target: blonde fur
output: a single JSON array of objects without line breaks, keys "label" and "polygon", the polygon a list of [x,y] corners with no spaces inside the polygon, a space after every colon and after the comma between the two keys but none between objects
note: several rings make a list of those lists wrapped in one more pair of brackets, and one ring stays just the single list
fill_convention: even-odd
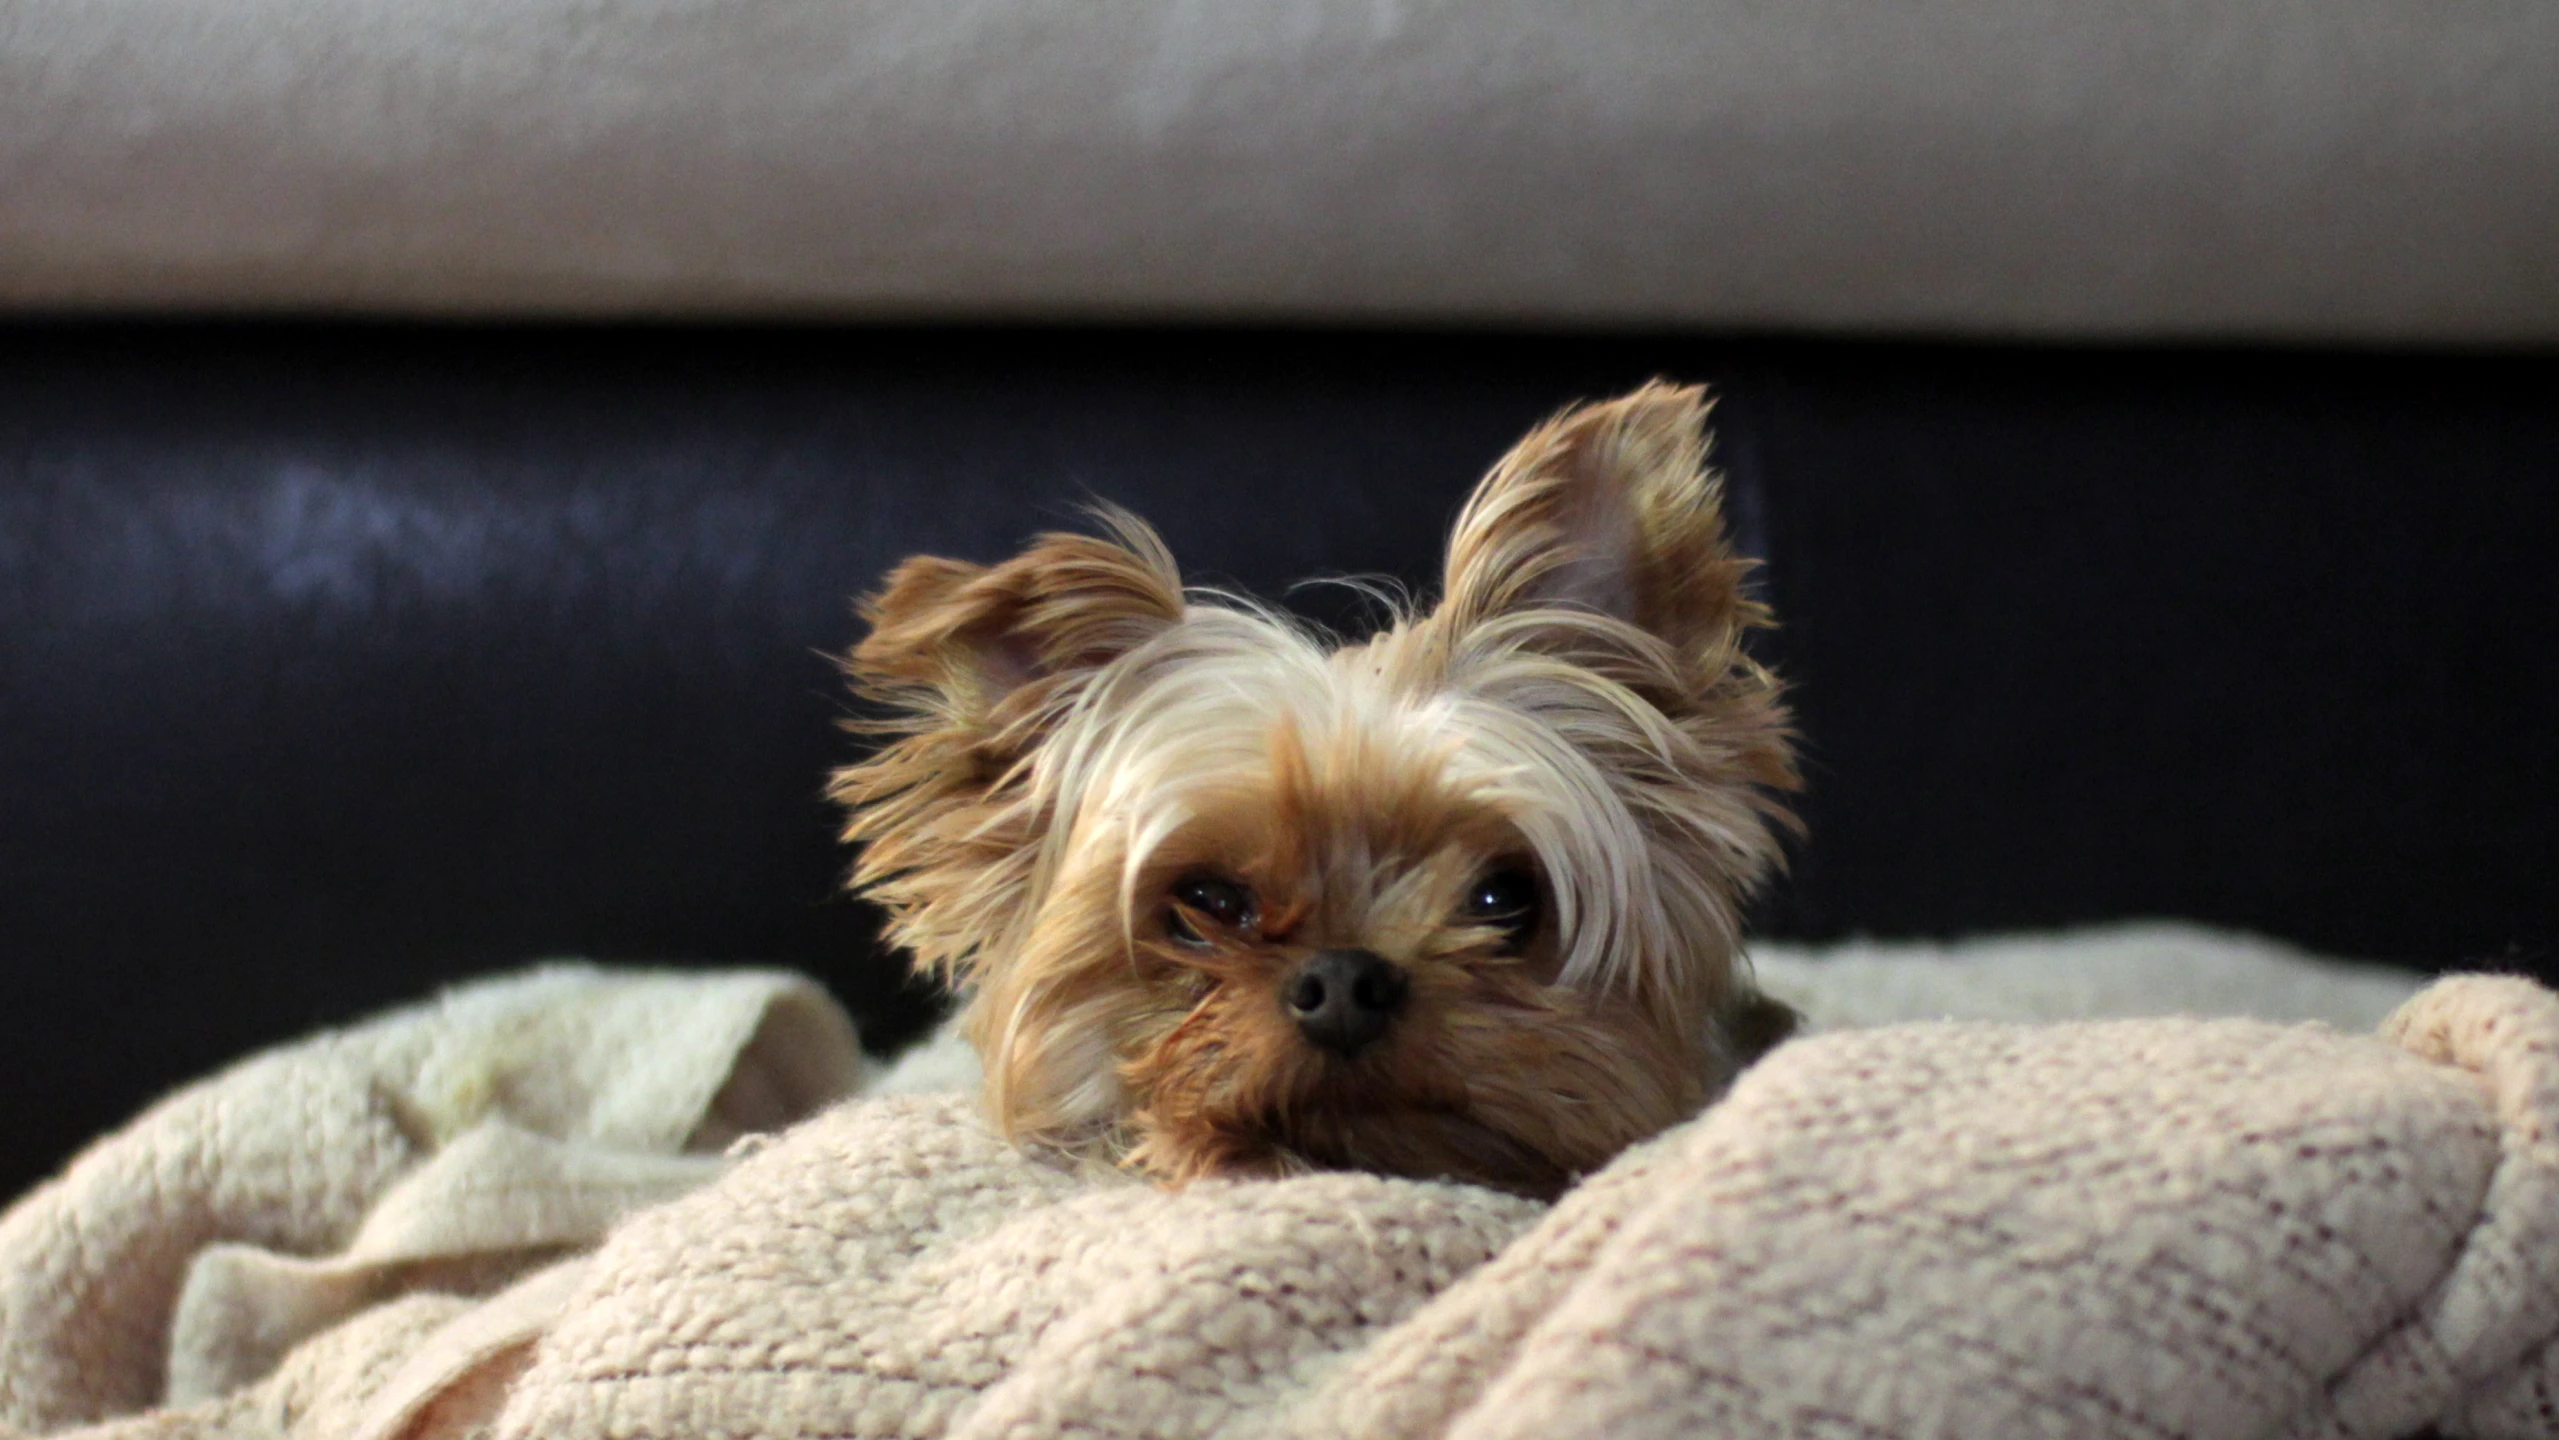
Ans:
[{"label": "blonde fur", "polygon": [[[1549,1190],[1704,1103],[1730,1076],[1741,1015],[1766,1013],[1735,974],[1740,907],[1779,859],[1780,794],[1796,783],[1778,684],[1742,647],[1766,617],[1723,533],[1698,391],[1657,384],[1540,426],[1493,469],[1457,520],[1437,609],[1398,608],[1374,637],[1343,645],[1248,600],[1185,592],[1171,556],[1141,520],[1107,510],[1103,537],[1051,535],[993,568],[925,557],[901,565],[863,610],[872,630],[846,663],[857,688],[887,709],[881,750],[833,778],[859,856],[852,882],[887,907],[895,940],[965,995],[964,1028],[985,1061],[988,1113],[1020,1139],[1099,1147],[1163,1179],[1341,1165]],[[1386,1043],[1347,1059],[1306,1044],[1283,1013],[1276,989],[1299,958],[1332,946],[1374,951],[1411,977],[1412,997]],[[1457,912],[1469,881],[1505,862],[1531,866],[1550,914],[1524,954]],[[1258,899],[1252,925],[1203,940],[1169,920],[1175,883],[1199,873],[1229,877]]]}]

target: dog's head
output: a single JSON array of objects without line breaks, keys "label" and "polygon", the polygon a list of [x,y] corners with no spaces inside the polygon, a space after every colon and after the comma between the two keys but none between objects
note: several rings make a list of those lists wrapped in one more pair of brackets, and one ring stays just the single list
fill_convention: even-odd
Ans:
[{"label": "dog's head", "polygon": [[1498,463],[1457,519],[1438,607],[1343,645],[1246,601],[1185,595],[1172,559],[1141,521],[1111,512],[1105,538],[1053,534],[994,568],[931,557],[906,561],[864,608],[872,628],[847,665],[859,688],[889,709],[889,744],[833,780],[861,853],[854,882],[888,907],[896,940],[965,994],[964,1028],[984,1059],[989,1113],[1013,1136],[1103,1146],[1167,1181],[1310,1166],[1451,1177],[1544,1193],[1692,1112],[1722,1084],[1771,1012],[1736,974],[1739,908],[1777,860],[1778,794],[1795,784],[1778,684],[1742,647],[1765,617],[1723,532],[1698,391],[1658,385],[1550,421]]}]

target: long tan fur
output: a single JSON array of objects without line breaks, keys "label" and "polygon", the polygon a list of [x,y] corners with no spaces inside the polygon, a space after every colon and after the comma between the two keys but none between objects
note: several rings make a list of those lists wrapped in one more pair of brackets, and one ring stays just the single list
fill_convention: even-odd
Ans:
[{"label": "long tan fur", "polygon": [[[1777,861],[1782,793],[1796,784],[1779,685],[1742,647],[1767,613],[1743,588],[1751,563],[1731,554],[1707,470],[1702,393],[1659,384],[1542,425],[1493,468],[1456,523],[1440,606],[1344,646],[1246,602],[1185,594],[1162,542],[1132,516],[1107,515],[1110,538],[1050,534],[1002,566],[911,559],[865,607],[872,631],[847,662],[857,688],[886,708],[884,748],[833,780],[861,854],[852,882],[888,908],[894,939],[966,995],[965,1027],[986,1061],[989,1114],[1022,1139],[1099,1148],[1165,1180],[1329,1165],[1464,1178],[1546,1193],[1707,1101],[1736,1065],[1734,1034],[1764,1032],[1768,1009],[1735,976],[1740,907]],[[1391,1041],[1348,1060],[1309,1046],[1282,1012],[1276,987],[1305,955],[1346,946],[1376,952],[1413,978]],[[1532,869],[1551,921],[1524,954],[1459,911],[1469,882],[1504,864]],[[1176,882],[1209,873],[1255,897],[1251,925],[1203,937],[1172,914]]]}]

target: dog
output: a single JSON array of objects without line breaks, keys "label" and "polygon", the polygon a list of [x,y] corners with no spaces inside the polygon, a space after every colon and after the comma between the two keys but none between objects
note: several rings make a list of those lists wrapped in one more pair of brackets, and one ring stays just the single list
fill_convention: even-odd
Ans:
[{"label": "dog", "polygon": [[1780,862],[1798,775],[1780,682],[1744,645],[1769,619],[1725,533],[1701,390],[1656,382],[1621,398],[1567,410],[1528,435],[1490,470],[1456,518],[1436,607],[1402,606],[1368,638],[1344,642],[1242,597],[1186,592],[1172,556],[1141,519],[1104,506],[1095,534],[1049,534],[993,567],[928,556],[905,560],[859,608],[870,629],[844,663],[881,746],[830,781],[859,854],[849,884],[886,908],[890,938],[964,997],[959,1024],[983,1060],[985,1110],[1014,1139],[1101,1156],[1164,1183],[1342,1169],[1462,1181],[1550,1197],[1627,1147],[1694,1114],[1791,1025],[1791,1012],[1752,990],[1739,952],[1742,908]]}]

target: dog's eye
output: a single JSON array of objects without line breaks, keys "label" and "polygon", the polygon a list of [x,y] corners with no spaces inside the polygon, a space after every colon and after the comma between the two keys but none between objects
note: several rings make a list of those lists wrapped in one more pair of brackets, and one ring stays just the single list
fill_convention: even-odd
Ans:
[{"label": "dog's eye", "polygon": [[1213,875],[1189,875],[1176,882],[1169,893],[1173,904],[1166,926],[1176,939],[1195,945],[1208,943],[1190,917],[1196,916],[1232,930],[1250,926],[1257,917],[1252,891],[1239,883]]},{"label": "dog's eye", "polygon": [[1541,902],[1535,876],[1523,868],[1498,868],[1479,877],[1469,887],[1460,910],[1463,919],[1475,924],[1491,926],[1503,932],[1506,948],[1516,952],[1534,935],[1540,918]]}]

